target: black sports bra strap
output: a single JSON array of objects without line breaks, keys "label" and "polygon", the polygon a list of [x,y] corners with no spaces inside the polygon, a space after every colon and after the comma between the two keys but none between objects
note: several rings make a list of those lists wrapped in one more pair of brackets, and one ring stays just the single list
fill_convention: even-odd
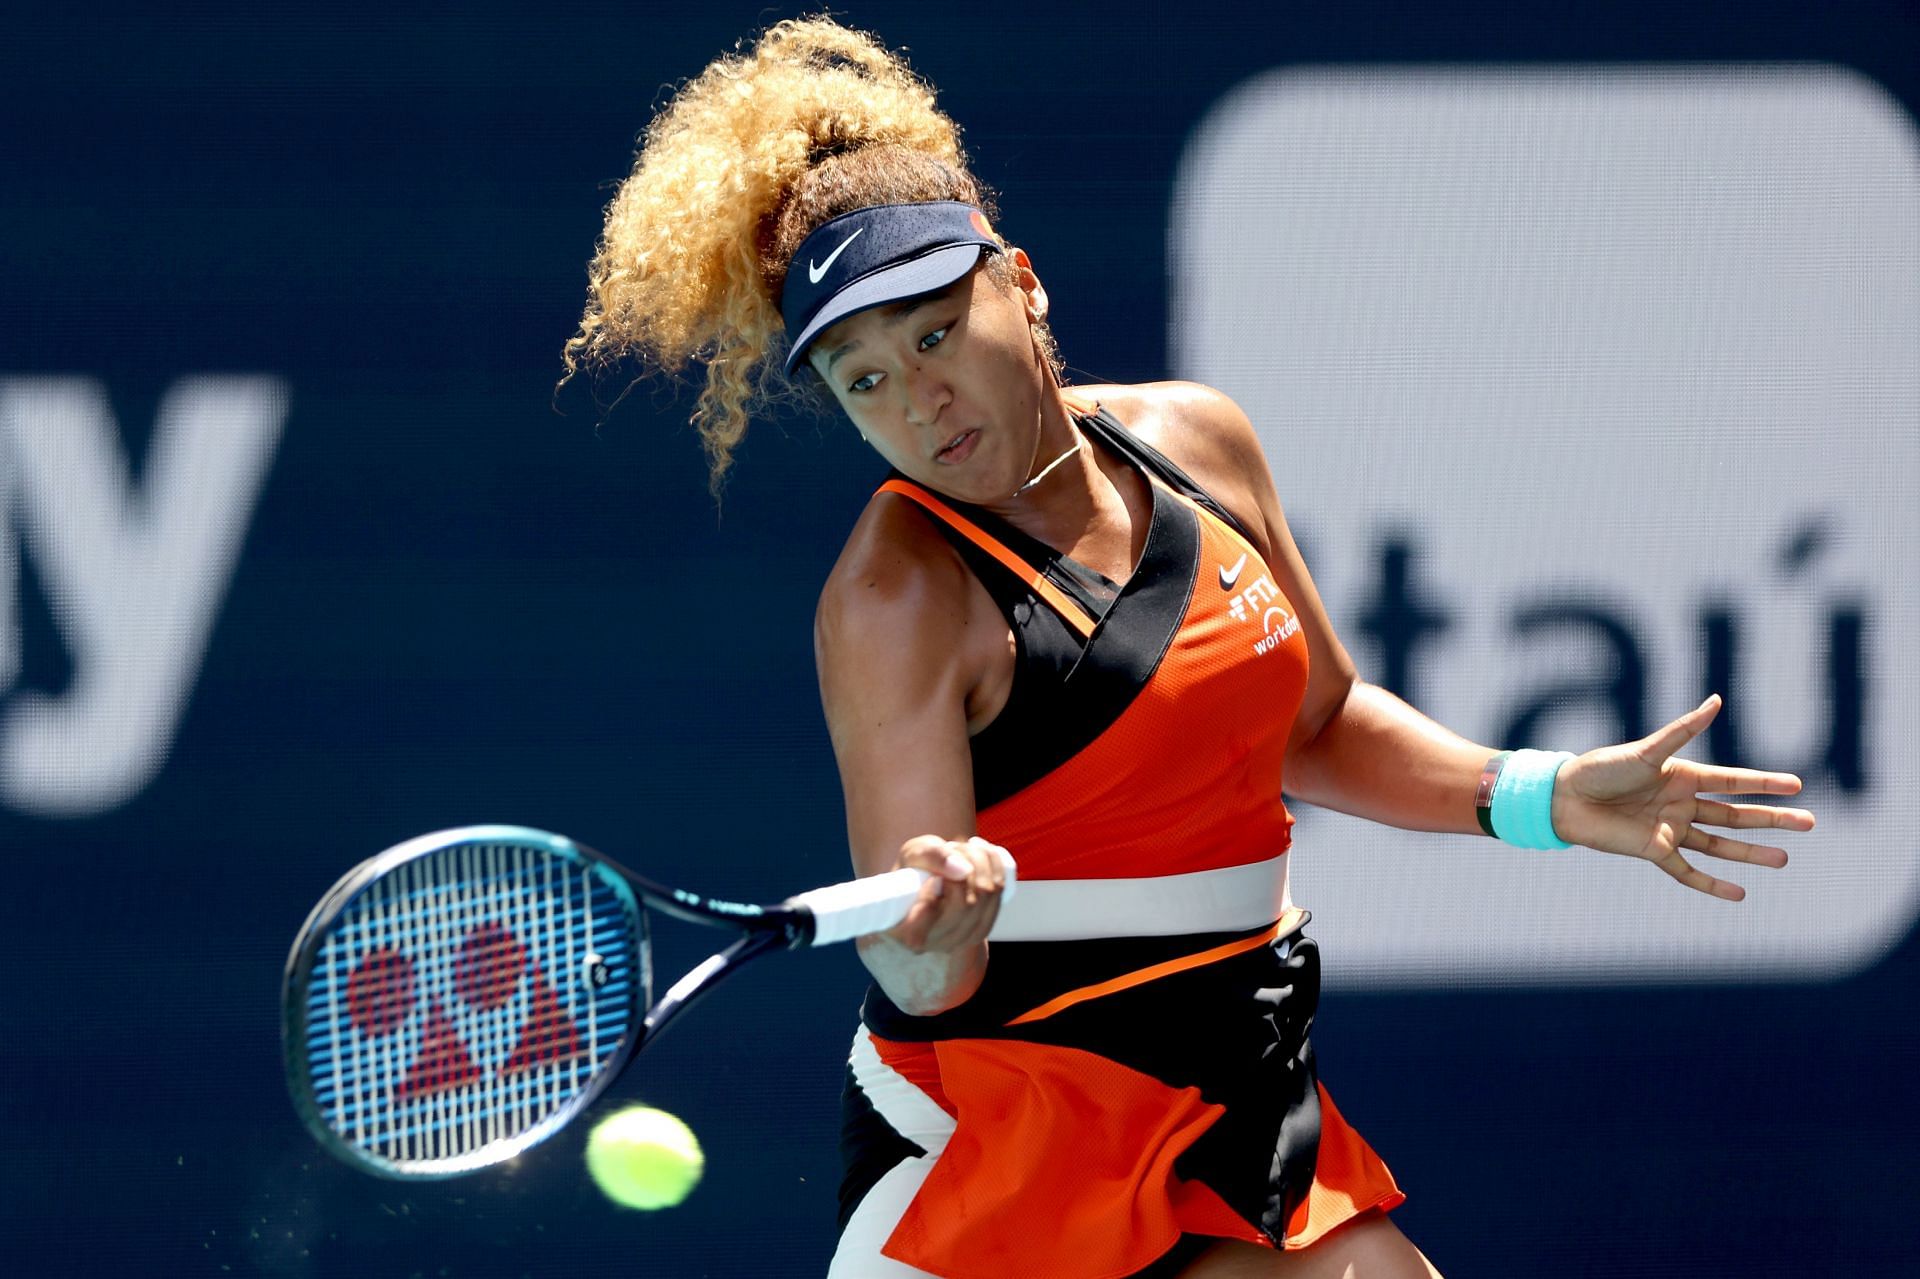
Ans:
[{"label": "black sports bra strap", "polygon": [[1134,435],[1105,406],[1098,406],[1096,414],[1076,418],[1082,427],[1110,448],[1127,457],[1171,488],[1192,500],[1231,527],[1254,546],[1261,545],[1236,517],[1170,459]]},{"label": "black sports bra strap", "polygon": [[[1045,543],[1020,530],[989,510],[949,497],[944,502],[989,537],[1077,604],[1087,619],[1098,620],[1118,594],[1119,586],[1098,572],[1077,563]],[[973,538],[930,510],[937,528],[958,548],[996,599],[1011,582],[1019,588],[1008,598],[1023,598],[1030,588],[1023,577],[987,553]],[[888,482],[901,481],[919,488],[918,484],[896,468],[889,471]]]}]

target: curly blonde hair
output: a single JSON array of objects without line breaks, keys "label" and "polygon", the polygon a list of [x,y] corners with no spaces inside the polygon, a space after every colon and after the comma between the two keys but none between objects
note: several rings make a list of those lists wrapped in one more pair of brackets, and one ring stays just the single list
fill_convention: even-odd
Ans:
[{"label": "curly blonde hair", "polygon": [[[611,200],[589,272],[589,298],[578,332],[565,344],[563,384],[584,368],[604,368],[629,354],[669,375],[699,361],[707,374],[692,419],[708,458],[711,490],[716,497],[754,410],[792,394],[829,409],[832,401],[809,372],[793,383],[779,370],[786,343],[779,303],[788,260],[812,229],[843,213],[879,204],[953,199],[976,205],[997,221],[991,192],[970,173],[955,123],[936,107],[932,88],[872,37],[821,17],[784,21],[768,29],[749,50],[720,57],[682,87],[646,129],[633,169]],[[991,254],[988,271],[1005,288],[1013,272],[1007,254]],[[1040,351],[1057,379],[1061,370],[1051,335],[1041,328]]]}]

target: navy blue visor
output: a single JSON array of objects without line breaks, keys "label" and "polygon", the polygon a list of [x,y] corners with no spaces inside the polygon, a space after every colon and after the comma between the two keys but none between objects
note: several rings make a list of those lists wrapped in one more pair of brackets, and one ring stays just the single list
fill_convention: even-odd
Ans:
[{"label": "navy blue visor", "polygon": [[789,376],[804,359],[811,343],[825,328],[856,313],[938,290],[962,278],[986,253],[1003,250],[983,212],[972,206],[952,200],[926,203],[878,205],[841,215],[817,227],[795,251],[783,286],[782,311],[790,346],[784,369]]}]

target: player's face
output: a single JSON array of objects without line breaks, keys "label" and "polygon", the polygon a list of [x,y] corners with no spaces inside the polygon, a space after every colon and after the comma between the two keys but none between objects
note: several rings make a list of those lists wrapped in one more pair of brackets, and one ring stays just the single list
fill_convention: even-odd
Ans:
[{"label": "player's face", "polygon": [[983,265],[944,290],[854,315],[822,332],[807,356],[846,413],[880,455],[907,476],[939,492],[972,503],[994,503],[1014,494],[1030,473],[1039,439],[1041,402],[1046,383],[1032,329],[1034,300],[1044,297],[1024,253],[1014,249],[1014,288],[998,286]]}]

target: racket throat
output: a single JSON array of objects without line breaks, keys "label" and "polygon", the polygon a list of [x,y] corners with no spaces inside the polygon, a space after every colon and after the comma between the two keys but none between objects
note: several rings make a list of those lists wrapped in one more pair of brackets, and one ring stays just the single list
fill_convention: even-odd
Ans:
[{"label": "racket throat", "polygon": [[644,1018],[639,1039],[640,1046],[650,1044],[683,1009],[692,1005],[748,960],[768,950],[787,948],[787,939],[782,932],[769,930],[746,934],[724,950],[711,956],[690,970],[670,987],[651,1008]]}]

